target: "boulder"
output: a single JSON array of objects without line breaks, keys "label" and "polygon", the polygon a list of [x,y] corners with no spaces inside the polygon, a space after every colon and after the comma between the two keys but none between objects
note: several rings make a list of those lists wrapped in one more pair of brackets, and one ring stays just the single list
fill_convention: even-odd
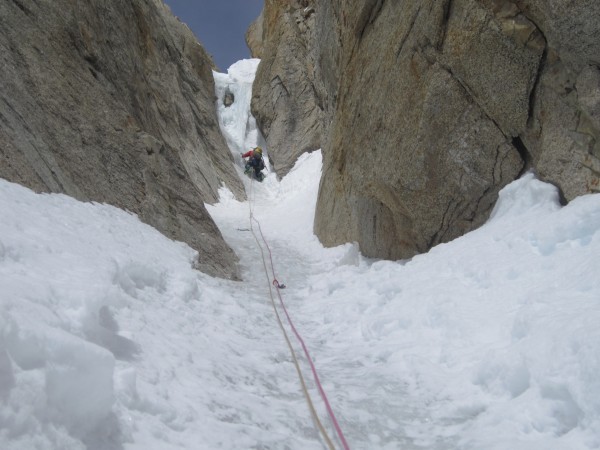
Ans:
[{"label": "boulder", "polygon": [[[262,16],[274,33],[263,32],[263,57],[255,87],[254,111],[267,137],[279,135],[276,141],[303,142],[323,149],[324,165],[315,220],[315,232],[326,246],[356,241],[367,256],[397,259],[406,258],[461,235],[485,223],[500,189],[530,169],[542,179],[556,184],[566,201],[588,192],[597,192],[600,164],[598,122],[600,31],[600,3],[590,0],[428,0],[420,2],[334,0],[306,5],[315,7],[302,38],[288,43],[286,36],[298,35],[298,23],[289,19],[305,9],[297,3],[268,1]],[[299,93],[314,92],[311,102]],[[299,54],[303,64],[289,62]],[[288,87],[304,83],[305,91]],[[297,155],[286,157],[286,165]],[[320,119],[320,127],[311,123]]]},{"label": "boulder", "polygon": [[[516,177],[524,164],[509,135],[505,134],[457,73],[441,55],[443,43],[439,25],[444,18],[444,7],[437,2],[428,8],[414,4],[412,10],[390,2],[368,11],[355,11],[353,17],[345,16],[349,27],[360,31],[361,42],[344,63],[346,69],[341,78],[340,93],[330,132],[331,139],[324,151],[324,166],[315,221],[315,231],[326,246],[356,240],[364,255],[394,259],[406,258],[425,251],[439,243],[453,239],[482,224],[493,206],[498,190]],[[393,47],[380,42],[394,42]],[[352,40],[356,32],[346,36]]]}]

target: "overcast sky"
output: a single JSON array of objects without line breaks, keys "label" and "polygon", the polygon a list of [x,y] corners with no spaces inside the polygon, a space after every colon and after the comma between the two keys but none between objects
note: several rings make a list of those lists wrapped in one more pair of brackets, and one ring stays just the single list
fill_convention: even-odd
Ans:
[{"label": "overcast sky", "polygon": [[249,58],[250,54],[245,41],[245,33],[249,25],[258,17],[263,6],[263,0],[164,0],[173,12],[180,20],[188,25],[208,52],[212,55],[215,63],[221,71],[225,72],[230,65],[239,60]]}]

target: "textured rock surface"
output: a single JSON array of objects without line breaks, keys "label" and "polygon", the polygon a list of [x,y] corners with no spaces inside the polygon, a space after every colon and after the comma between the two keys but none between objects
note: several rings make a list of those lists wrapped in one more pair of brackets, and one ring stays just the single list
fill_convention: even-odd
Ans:
[{"label": "textured rock surface", "polygon": [[0,4],[0,176],[40,191],[61,192],[85,201],[105,202],[134,212],[143,220],[172,238],[186,242],[199,251],[199,268],[211,274],[227,277],[236,277],[236,257],[226,244],[203,205],[218,198],[217,190],[223,182],[241,199],[244,195],[243,188],[232,167],[232,158],[220,133],[215,113],[212,63],[189,29],[175,18],[160,0],[104,1],[75,2],[64,0],[6,0]]},{"label": "textured rock surface", "polygon": [[[273,1],[267,0],[262,14],[249,30],[248,37],[253,56],[262,58],[255,80],[252,103],[252,112],[266,139],[269,156],[278,175],[283,176],[290,170],[298,157],[304,152],[319,149],[322,136],[322,109],[314,85],[313,66],[308,58],[309,42],[314,22],[314,10],[313,1]],[[258,39],[258,34],[262,31],[263,39]]]},{"label": "textured rock surface", "polygon": [[[314,13],[306,23],[302,52],[281,37],[295,32],[287,17],[298,17],[305,4],[268,1],[262,17],[276,33],[263,32],[263,76],[256,81],[255,115],[274,118],[260,122],[268,142],[276,124],[307,116],[318,104],[321,129],[313,146],[323,148],[324,166],[314,230],[327,246],[357,240],[366,256],[393,258],[407,258],[475,228],[486,220],[501,188],[529,168],[561,188],[566,200],[598,189],[599,162],[600,62],[600,3],[590,0],[455,0],[408,2],[386,0],[314,2]],[[284,102],[271,80],[286,86],[308,79],[316,98],[311,104],[290,91]],[[278,140],[296,141],[314,127],[310,121],[295,121],[299,130],[278,128]],[[277,59],[282,61],[301,53],[307,60],[291,71],[270,62]],[[264,102],[270,93],[276,101]]]},{"label": "textured rock surface", "polygon": [[600,93],[600,3],[593,0],[558,1],[546,0],[527,0],[520,5],[543,33],[548,43],[543,64],[532,100],[529,127],[523,134],[523,139],[532,156],[532,164],[542,178],[559,186],[567,200],[589,192],[599,192],[600,164],[600,124],[593,110]]}]

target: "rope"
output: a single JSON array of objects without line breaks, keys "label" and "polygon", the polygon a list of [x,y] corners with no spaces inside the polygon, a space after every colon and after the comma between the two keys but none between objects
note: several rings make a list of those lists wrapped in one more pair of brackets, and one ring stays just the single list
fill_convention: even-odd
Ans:
[{"label": "rope", "polygon": [[302,389],[312,415],[318,427],[330,450],[336,450],[332,442],[321,422],[315,409],[309,393],[295,353],[276,306],[271,287],[269,277],[264,251],[254,230],[252,222],[256,222],[262,240],[268,250],[273,281],[272,284],[275,288],[281,305],[291,328],[302,347],[305,355],[310,365],[314,380],[335,429],[344,449],[349,450],[348,444],[331,407],[326,394],[319,379],[316,369],[308,350],[300,334],[296,328],[289,314],[279,290],[286,286],[279,284],[276,277],[272,254],[271,250],[265,238],[259,221],[254,217],[252,204],[254,203],[254,198],[253,179],[251,179],[251,191],[249,201],[249,213],[250,229],[259,248],[267,281],[269,285],[269,293],[271,301],[279,326],[282,331],[291,354],[302,386]]}]

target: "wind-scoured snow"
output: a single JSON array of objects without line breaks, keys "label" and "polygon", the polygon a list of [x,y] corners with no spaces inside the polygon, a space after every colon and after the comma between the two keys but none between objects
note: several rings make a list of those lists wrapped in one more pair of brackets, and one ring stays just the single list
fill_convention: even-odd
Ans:
[{"label": "wind-scoured snow", "polygon": [[[62,195],[39,194],[0,179],[0,449],[326,449],[318,435],[303,396],[292,360],[273,313],[259,249],[248,227],[251,206],[270,245],[287,306],[312,355],[329,400],[352,449],[586,450],[600,448],[600,195],[582,196],[562,208],[555,188],[527,174],[504,189],[488,223],[477,230],[407,261],[394,262],[363,259],[355,243],[325,250],[311,232],[321,168],[321,152],[303,156],[281,182],[271,172],[262,184],[244,179],[251,202],[238,202],[224,189],[219,204],[207,207],[240,259],[244,282],[220,280],[193,270],[194,251],[184,244],[169,240],[131,214],[106,205],[83,203]],[[228,138],[232,151],[257,144],[246,103],[226,126],[232,131],[236,122],[242,129]],[[294,342],[312,396],[331,437],[334,433],[299,346]],[[248,78],[239,89],[236,101],[248,94]],[[234,66],[228,76],[238,76]]]}]

